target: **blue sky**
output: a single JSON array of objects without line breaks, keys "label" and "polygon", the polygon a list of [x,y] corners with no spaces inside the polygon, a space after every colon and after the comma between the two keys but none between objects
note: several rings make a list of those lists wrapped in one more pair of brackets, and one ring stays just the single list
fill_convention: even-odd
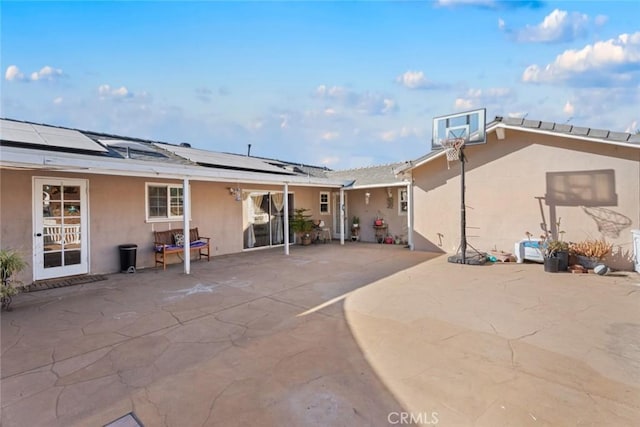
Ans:
[{"label": "blue sky", "polygon": [[190,142],[194,147],[245,154],[250,143],[254,155],[322,165],[338,169],[409,160],[430,151],[432,118],[446,114],[486,107],[488,122],[496,116],[514,116],[629,132],[640,130],[640,5],[630,1],[577,1],[569,2],[474,0],[442,0],[438,1],[278,2],[81,2],[1,2],[2,117],[177,143]]}]

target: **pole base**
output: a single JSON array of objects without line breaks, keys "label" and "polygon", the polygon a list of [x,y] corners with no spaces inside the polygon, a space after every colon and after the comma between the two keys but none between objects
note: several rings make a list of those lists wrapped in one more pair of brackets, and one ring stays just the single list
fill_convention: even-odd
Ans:
[{"label": "pole base", "polygon": [[[466,254],[464,264],[471,265],[485,265],[487,257],[486,254],[480,253],[474,253],[472,254]],[[463,264],[462,256],[461,254],[457,254],[452,256],[448,257],[448,262],[451,263]]]}]

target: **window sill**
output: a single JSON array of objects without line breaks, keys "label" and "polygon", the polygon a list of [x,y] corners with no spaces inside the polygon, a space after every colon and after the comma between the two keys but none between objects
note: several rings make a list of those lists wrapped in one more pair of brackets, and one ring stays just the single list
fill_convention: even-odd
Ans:
[{"label": "window sill", "polygon": [[147,218],[144,223],[160,223],[179,222],[183,222],[185,218],[181,217],[177,217],[173,218],[150,218],[152,219]]}]

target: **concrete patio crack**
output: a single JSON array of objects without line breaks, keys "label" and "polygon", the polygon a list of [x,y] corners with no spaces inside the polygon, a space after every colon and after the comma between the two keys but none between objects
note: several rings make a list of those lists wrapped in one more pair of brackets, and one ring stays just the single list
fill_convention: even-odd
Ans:
[{"label": "concrete patio crack", "polygon": [[226,391],[229,388],[235,383],[235,381],[231,381],[215,396],[211,403],[209,407],[209,411],[207,417],[204,421],[202,425],[202,427],[207,426],[209,420],[213,414],[213,411],[218,400]]}]

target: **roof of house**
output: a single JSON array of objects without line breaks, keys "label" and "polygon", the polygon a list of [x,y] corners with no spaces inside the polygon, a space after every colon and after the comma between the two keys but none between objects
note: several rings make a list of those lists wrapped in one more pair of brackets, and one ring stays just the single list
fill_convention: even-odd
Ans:
[{"label": "roof of house", "polygon": [[405,181],[395,173],[395,169],[406,163],[393,163],[389,164],[360,168],[335,171],[327,171],[327,177],[352,181],[348,187],[354,189],[361,188],[382,187],[389,186],[406,185]]},{"label": "roof of house", "polygon": [[304,165],[243,155],[215,152],[193,148],[188,144],[171,144],[163,142],[33,123],[0,118],[0,146],[2,150],[1,164],[8,167],[54,169],[71,172],[86,172],[90,167],[92,172],[102,174],[180,178],[187,176],[191,178],[213,181],[273,183],[288,183],[295,185],[341,187],[345,182],[327,177],[324,173],[328,169],[318,166]]},{"label": "roof of house", "polygon": [[[0,119],[0,145],[3,151],[2,164],[15,167],[52,168],[77,172],[85,170],[89,164],[96,173],[103,173],[142,176],[159,176],[180,178],[187,175],[195,179],[224,181],[269,182],[288,182],[294,184],[338,187],[343,186],[349,189],[405,185],[404,173],[445,154],[444,149],[434,150],[412,161],[345,170],[334,171],[324,167],[244,155],[215,152],[193,148],[188,144],[171,144],[164,142],[6,119]],[[640,148],[640,134],[610,131],[549,122],[512,118],[497,117],[485,127],[488,134],[499,129],[510,129],[601,143]]]},{"label": "roof of house", "polygon": [[[486,133],[496,132],[497,129],[508,129],[569,138],[592,142],[624,146],[635,148],[640,148],[640,134],[635,134],[624,132],[618,132],[549,122],[532,120],[528,120],[521,118],[504,118],[499,116],[486,125]],[[413,169],[444,155],[445,149],[436,149],[414,160],[402,164],[395,169],[395,173],[401,175],[405,172]]]}]

